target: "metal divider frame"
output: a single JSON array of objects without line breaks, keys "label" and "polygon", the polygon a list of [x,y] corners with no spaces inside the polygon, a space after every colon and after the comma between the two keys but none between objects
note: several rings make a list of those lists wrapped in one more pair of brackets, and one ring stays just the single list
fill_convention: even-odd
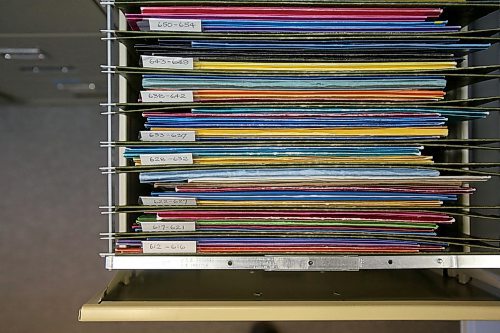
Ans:
[{"label": "metal divider frame", "polygon": [[[137,269],[251,269],[286,271],[309,270],[334,271],[340,271],[380,269],[407,269],[426,268],[455,269],[500,268],[500,255],[464,254],[446,254],[388,255],[324,255],[318,256],[272,255],[268,256],[256,255],[216,256],[164,256],[160,255],[150,256],[138,256],[114,255],[112,247],[108,253],[104,253],[106,268],[110,270]],[[119,174],[118,179],[118,201],[120,205],[130,204],[130,182],[127,174]],[[118,114],[118,123],[119,127],[118,134],[120,140],[127,140],[132,138],[129,133],[130,121],[125,114]],[[106,6],[107,15],[107,41],[108,45],[119,42],[111,40],[111,30],[114,25],[111,13],[115,1],[105,1],[100,3]],[[131,100],[126,78],[120,77],[118,81],[119,102],[124,103]],[[118,62],[120,66],[128,66],[127,47],[120,43],[118,47]],[[456,129],[457,138],[468,138],[468,124],[463,121]],[[113,207],[113,189],[112,176],[108,174],[108,206]],[[128,222],[124,214],[119,214],[117,230],[126,232]],[[119,30],[129,29],[124,16],[120,11],[118,22]],[[463,217],[462,221],[463,233],[470,233],[470,217]],[[469,158],[468,150],[463,149],[458,157],[452,157],[466,163]],[[108,125],[108,142],[112,141],[110,120],[113,116],[109,110],[107,115]],[[467,98],[467,86],[458,90],[456,97]],[[124,166],[128,162],[121,156],[124,148],[119,147],[119,165]],[[108,93],[112,92],[112,81],[108,72]],[[108,110],[112,109],[112,96],[108,95]],[[108,69],[112,67],[112,59],[108,50]],[[463,204],[469,203],[469,195],[464,195]],[[114,231],[116,227],[108,225],[108,234]],[[112,167],[109,155],[110,148],[108,146],[108,168]],[[112,214],[108,214],[108,222],[113,220]],[[469,279],[465,276],[461,276],[464,283]],[[112,246],[112,241],[108,239],[108,246]],[[451,276],[458,273],[451,271]]]}]

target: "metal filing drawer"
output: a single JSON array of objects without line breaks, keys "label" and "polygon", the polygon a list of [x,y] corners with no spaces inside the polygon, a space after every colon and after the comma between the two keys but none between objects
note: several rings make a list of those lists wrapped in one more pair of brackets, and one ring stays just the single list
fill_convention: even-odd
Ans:
[{"label": "metal filing drawer", "polygon": [[[328,320],[500,320],[500,277],[489,268],[500,268],[500,255],[496,253],[469,253],[467,247],[464,252],[410,255],[346,255],[314,256],[308,255],[228,256],[114,256],[111,246],[105,255],[106,268],[119,271],[106,289],[98,294],[80,309],[80,321],[227,321]],[[111,92],[107,105],[108,130],[112,129],[111,117],[119,118],[119,141],[133,140],[141,124],[137,116],[114,115],[112,93],[118,92],[119,103],[137,99],[136,82],[128,80],[124,77],[114,78],[112,63],[116,63],[110,53],[104,72],[108,73]],[[118,178],[118,204],[127,204],[134,201],[143,188],[131,174],[119,174]],[[125,66],[137,61],[124,44],[118,42],[118,65]],[[129,222],[124,214],[118,214],[116,221],[109,214],[110,229],[125,230]],[[104,1],[108,14],[108,39],[112,36],[109,31],[115,26],[113,18],[114,1]],[[466,149],[442,158],[448,161],[468,162],[469,155]],[[469,128],[465,122],[452,128],[454,137],[469,138]],[[461,223],[462,232],[470,234],[470,218],[464,217]],[[455,99],[466,99],[468,91],[466,87],[456,91]],[[120,12],[118,22],[120,30],[128,29],[124,17]],[[127,161],[122,156],[123,148],[119,148],[119,165],[126,165]],[[449,4],[455,13],[466,13],[457,5]],[[113,137],[110,133],[106,145],[109,153]],[[480,16],[485,13],[477,10],[473,15]],[[110,180],[109,190],[113,191],[113,181]],[[108,210],[113,203],[111,193]],[[463,204],[468,204],[469,199],[466,195]],[[111,87],[118,81],[118,90]],[[421,3],[422,7],[436,3]],[[107,39],[110,49],[113,42]],[[111,156],[107,164],[111,168]],[[116,176],[108,174],[108,180]]]}]

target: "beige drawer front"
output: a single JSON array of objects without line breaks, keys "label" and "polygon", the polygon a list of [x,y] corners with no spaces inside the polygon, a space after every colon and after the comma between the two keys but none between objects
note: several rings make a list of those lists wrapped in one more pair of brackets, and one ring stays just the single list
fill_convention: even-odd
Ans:
[{"label": "beige drawer front", "polygon": [[81,308],[80,321],[258,321],[305,320],[500,320],[500,297],[478,287],[475,283],[461,284],[454,278],[442,276],[439,271],[423,270],[392,270],[345,272],[275,272],[253,271],[178,271],[126,271],[118,273],[105,291],[94,298]]}]

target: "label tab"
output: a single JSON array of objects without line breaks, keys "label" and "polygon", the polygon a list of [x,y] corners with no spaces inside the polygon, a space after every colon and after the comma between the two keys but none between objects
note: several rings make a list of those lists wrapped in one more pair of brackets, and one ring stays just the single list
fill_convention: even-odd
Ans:
[{"label": "label tab", "polygon": [[192,153],[181,153],[177,154],[140,154],[141,165],[188,165],[193,164],[193,158]]},{"label": "label tab", "polygon": [[165,196],[159,197],[151,197],[141,196],[140,199],[143,205],[148,206],[197,206],[196,198],[184,197],[177,197],[173,196],[163,197]]},{"label": "label tab", "polygon": [[152,68],[175,69],[185,69],[190,70],[194,69],[194,63],[193,58],[172,57],[156,56],[143,55],[141,56],[143,67],[146,68]]},{"label": "label tab", "polygon": [[150,91],[141,91],[141,98],[142,102],[149,103],[173,103],[194,102],[193,91],[171,91],[153,90]]},{"label": "label tab", "polygon": [[140,141],[150,141],[171,142],[196,142],[195,131],[140,131]]},{"label": "label tab", "polygon": [[191,221],[185,222],[172,222],[141,222],[140,224],[143,232],[175,232],[194,231],[196,230],[196,226],[195,222]]},{"label": "label tab", "polygon": [[202,24],[201,20],[197,19],[168,19],[148,18],[150,31],[182,32],[202,32]]},{"label": "label tab", "polygon": [[196,253],[197,245],[197,241],[142,241],[142,247],[143,253],[148,254],[162,254],[185,253]]}]

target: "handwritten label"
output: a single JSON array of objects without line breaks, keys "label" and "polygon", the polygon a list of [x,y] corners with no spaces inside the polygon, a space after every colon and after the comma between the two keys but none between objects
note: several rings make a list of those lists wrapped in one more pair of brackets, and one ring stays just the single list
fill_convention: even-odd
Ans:
[{"label": "handwritten label", "polygon": [[184,253],[196,253],[197,245],[197,241],[142,241],[142,247],[143,253],[148,254],[161,254]]},{"label": "handwritten label", "polygon": [[194,101],[193,92],[191,91],[170,91],[152,90],[150,91],[141,91],[141,98],[142,102],[151,103],[175,103],[192,102]]},{"label": "handwritten label", "polygon": [[153,68],[174,69],[186,69],[190,70],[194,69],[194,65],[193,58],[170,57],[141,55],[143,67],[148,68]]},{"label": "handwritten label", "polygon": [[149,20],[148,18],[150,30],[153,31],[181,32],[202,32],[202,24],[201,20],[193,19],[164,19],[150,18]]},{"label": "handwritten label", "polygon": [[140,131],[140,137],[141,141],[150,141],[171,142],[196,142],[195,131]]},{"label": "handwritten label", "polygon": [[167,196],[157,197],[151,197],[141,196],[140,198],[143,205],[150,206],[197,206],[196,198],[184,197]]},{"label": "handwritten label", "polygon": [[195,231],[196,229],[195,222],[141,222],[140,224],[143,232],[174,232]]},{"label": "handwritten label", "polygon": [[181,153],[177,154],[140,154],[141,165],[188,165],[193,164],[193,158],[192,153]]}]

